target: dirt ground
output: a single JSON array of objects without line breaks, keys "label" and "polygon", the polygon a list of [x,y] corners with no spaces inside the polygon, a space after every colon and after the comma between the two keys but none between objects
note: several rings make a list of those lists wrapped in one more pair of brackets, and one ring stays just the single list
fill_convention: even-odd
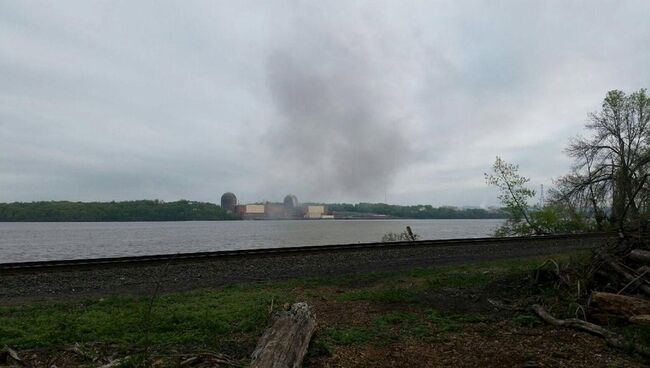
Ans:
[{"label": "dirt ground", "polygon": [[598,338],[567,330],[558,330],[550,327],[520,328],[509,326],[507,321],[490,325],[473,326],[460,332],[443,334],[434,340],[425,340],[410,337],[398,342],[385,346],[354,346],[338,348],[331,356],[309,359],[306,366],[314,367],[647,367],[646,363],[638,359],[610,349]]},{"label": "dirt ground", "polygon": [[[429,336],[401,336],[394,343],[379,342],[337,347],[319,357],[317,352],[306,360],[306,367],[586,367],[649,367],[650,363],[642,358],[608,347],[602,339],[580,332],[545,325],[531,318],[529,325],[522,326],[514,323],[515,313],[496,309],[486,301],[488,297],[512,297],[518,286],[507,282],[500,282],[487,288],[475,289],[446,289],[427,295],[428,304],[452,314],[457,313],[461,315],[469,313],[480,316],[483,320],[477,323],[463,324],[458,331],[442,331]],[[336,303],[313,300],[320,325],[319,332],[331,326],[367,326],[374,317],[395,309],[418,311],[408,305],[379,305],[358,303]]]}]

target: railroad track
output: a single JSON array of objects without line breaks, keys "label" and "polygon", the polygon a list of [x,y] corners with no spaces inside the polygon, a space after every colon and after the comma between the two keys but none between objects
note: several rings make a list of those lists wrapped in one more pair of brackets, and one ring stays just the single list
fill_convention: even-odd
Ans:
[{"label": "railroad track", "polygon": [[138,256],[99,258],[22,262],[0,263],[0,272],[28,270],[68,269],[92,267],[106,267],[143,264],[194,261],[207,260],[219,258],[273,256],[335,252],[362,250],[376,250],[407,247],[446,247],[458,245],[489,245],[502,244],[506,246],[511,243],[525,241],[550,241],[555,240],[601,238],[615,235],[608,233],[593,233],[587,234],[554,235],[527,237],[508,237],[472,238],[429,240],[414,241],[362,243],[312,246],[302,246],[279,248],[269,248],[187,253],[165,254]]}]

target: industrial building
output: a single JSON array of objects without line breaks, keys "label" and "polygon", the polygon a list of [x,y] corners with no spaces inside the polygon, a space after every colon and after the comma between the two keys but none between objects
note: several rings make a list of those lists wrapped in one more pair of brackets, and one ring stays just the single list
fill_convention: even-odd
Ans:
[{"label": "industrial building", "polygon": [[268,202],[261,204],[238,204],[236,196],[232,193],[228,192],[222,195],[221,200],[221,207],[239,215],[244,219],[251,220],[278,219],[331,219],[334,217],[327,212],[325,206],[319,205],[300,205],[296,196],[292,194],[286,195],[282,203],[276,203]]},{"label": "industrial building", "polygon": [[320,219],[325,214],[325,210],[324,206],[318,205],[313,205],[309,206],[305,206],[304,209],[304,218],[311,219],[315,219],[313,218]]},{"label": "industrial building", "polygon": [[266,205],[248,204],[246,205],[237,205],[235,209],[235,213],[239,214],[242,218],[247,219],[265,219],[266,215]]}]

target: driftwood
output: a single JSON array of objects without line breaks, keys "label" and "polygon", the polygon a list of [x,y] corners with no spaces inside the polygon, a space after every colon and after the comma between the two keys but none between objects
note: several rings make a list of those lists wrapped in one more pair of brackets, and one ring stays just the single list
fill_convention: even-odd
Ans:
[{"label": "driftwood", "polygon": [[650,301],[644,299],[617,294],[593,291],[591,295],[591,302],[595,308],[608,314],[624,316],[629,319],[631,317],[641,315],[650,315]]},{"label": "driftwood", "polygon": [[645,263],[650,264],[650,251],[643,250],[639,249],[635,249],[630,252],[629,257],[630,259],[640,263]]},{"label": "driftwood", "polygon": [[251,356],[252,359],[251,368],[296,368],[302,366],[302,362],[306,354],[312,336],[316,328],[316,320],[309,307],[306,303],[294,303],[288,311],[280,313],[272,325],[265,332],[258,342],[257,346]]},{"label": "driftwood", "polygon": [[632,349],[639,354],[650,357],[650,350],[647,346],[629,342],[621,337],[602,327],[582,320],[573,318],[569,319],[558,319],[549,314],[544,308],[539,305],[533,305],[532,309],[542,320],[551,325],[570,328],[590,333],[590,334],[598,336],[604,339],[608,345],[619,349],[628,350]]}]

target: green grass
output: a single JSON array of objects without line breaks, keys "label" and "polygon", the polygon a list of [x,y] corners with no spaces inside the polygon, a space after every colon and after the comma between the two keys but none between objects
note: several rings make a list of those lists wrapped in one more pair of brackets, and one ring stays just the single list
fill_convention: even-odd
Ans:
[{"label": "green grass", "polygon": [[624,336],[628,342],[635,343],[647,346],[650,346],[650,326],[640,325],[629,325],[624,328],[622,332]]},{"label": "green grass", "polygon": [[[327,300],[338,303],[365,303],[381,305],[388,311],[364,327],[338,328],[323,326],[322,337],[330,346],[392,341],[402,336],[428,336],[439,331],[455,331],[465,324],[481,321],[483,317],[476,315],[447,315],[429,309],[419,296],[428,290],[447,287],[460,288],[484,285],[510,273],[528,270],[538,266],[546,257],[533,259],[510,261],[500,261],[460,266],[452,266],[397,272],[323,278],[296,279],[287,281],[240,285],[209,290],[161,295],[156,298],[148,324],[146,319],[150,297],[115,297],[78,301],[41,302],[12,306],[0,306],[0,346],[7,345],[17,349],[32,348],[52,348],[98,342],[126,350],[141,349],[147,341],[153,350],[170,350],[188,347],[207,347],[223,352],[246,356],[254,346],[255,342],[269,322],[269,308],[272,302],[276,306],[309,298]],[[405,312],[404,305],[411,305],[418,313]]]},{"label": "green grass", "polygon": [[407,337],[429,338],[439,333],[460,331],[465,325],[484,321],[484,317],[474,314],[457,314],[445,315],[433,309],[429,309],[423,314],[401,311],[392,311],[381,315],[364,327],[344,328],[327,328],[323,334],[322,339],[327,346],[335,346],[360,345],[371,343],[382,346]]},{"label": "green grass", "polygon": [[324,340],[327,345],[342,345],[340,346],[363,344],[371,342],[382,345],[398,340],[402,337],[409,336],[417,336],[422,337],[430,335],[432,332],[429,324],[418,315],[411,312],[397,311],[393,311],[384,314],[376,318],[366,327],[344,328],[329,328],[324,331]]},{"label": "green grass", "polygon": [[[549,257],[535,257],[529,259],[486,262],[457,266],[446,266],[434,268],[417,268],[409,271],[397,273],[376,273],[353,277],[348,276],[325,280],[311,279],[312,285],[334,284],[341,286],[353,284],[352,279],[358,283],[361,278],[365,287],[355,288],[336,297],[338,301],[363,301],[383,303],[410,303],[416,301],[423,290],[434,290],[444,288],[461,288],[482,286],[493,282],[509,274],[533,270]],[[583,251],[567,255],[554,256],[556,260],[582,259],[587,256]]]},{"label": "green grass", "polygon": [[410,323],[417,322],[419,318],[416,314],[411,312],[397,311],[392,311],[381,316],[376,319],[375,322],[378,326],[399,325]]},{"label": "green grass", "polygon": [[148,298],[113,297],[100,300],[74,303],[40,303],[0,308],[0,346],[5,344],[18,348],[65,345],[77,342],[82,343],[99,341],[120,346],[143,346],[148,330],[149,340],[156,347],[199,345],[206,346],[220,346],[237,345],[236,337],[258,334],[267,324],[269,315],[268,310],[272,298],[276,305],[281,305],[288,297],[280,291],[250,288],[231,287],[220,290],[164,295],[156,299],[147,325]]},{"label": "green grass", "polygon": [[405,303],[413,300],[417,294],[415,290],[409,290],[405,288],[391,288],[387,289],[364,289],[351,291],[343,294],[338,297],[338,301],[366,301],[382,303]]},{"label": "green grass", "polygon": [[351,328],[343,329],[331,328],[326,330],[324,334],[325,340],[334,344],[344,346],[348,345],[361,344],[366,342],[377,336],[371,329],[363,328]]},{"label": "green grass", "polygon": [[467,271],[462,273],[444,273],[432,275],[427,278],[427,286],[432,289],[435,289],[443,287],[468,287],[487,284],[497,279],[501,272],[478,273],[478,274]]}]

